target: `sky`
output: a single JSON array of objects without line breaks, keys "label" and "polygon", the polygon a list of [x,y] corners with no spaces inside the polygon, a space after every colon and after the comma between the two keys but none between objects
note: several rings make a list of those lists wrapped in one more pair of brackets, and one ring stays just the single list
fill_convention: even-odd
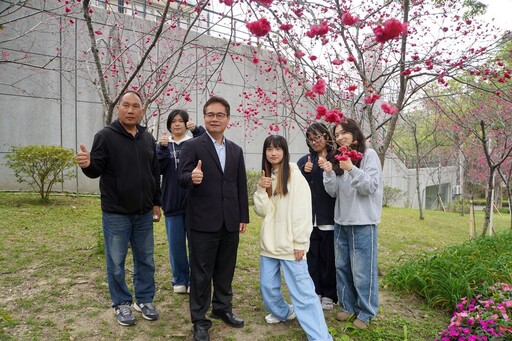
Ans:
[{"label": "sky", "polygon": [[502,29],[507,29],[512,30],[512,21],[511,17],[512,11],[512,0],[480,0],[484,3],[488,5],[487,12],[482,18],[483,20],[490,21],[493,17],[495,20],[495,24]]}]

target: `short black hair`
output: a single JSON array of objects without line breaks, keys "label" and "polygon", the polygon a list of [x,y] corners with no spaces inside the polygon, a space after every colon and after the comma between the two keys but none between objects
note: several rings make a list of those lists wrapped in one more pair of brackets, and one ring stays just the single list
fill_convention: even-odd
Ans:
[{"label": "short black hair", "polygon": [[171,111],[168,117],[166,125],[167,125],[167,129],[170,133],[171,129],[172,120],[179,115],[183,120],[186,126],[187,123],[189,119],[189,117],[188,113],[184,110],[178,109],[174,109],[176,110]]},{"label": "short black hair", "polygon": [[121,99],[127,94],[131,93],[136,95],[140,100],[143,105],[144,101],[142,98],[141,94],[136,91],[132,90],[127,90],[129,91],[125,91],[119,98],[119,102],[121,102]]},{"label": "short black hair", "polygon": [[219,103],[223,105],[225,108],[227,116],[230,116],[230,106],[228,102],[224,98],[217,96],[211,96],[204,105],[203,108],[203,115],[207,114],[206,113],[206,108],[210,105],[215,103]]}]

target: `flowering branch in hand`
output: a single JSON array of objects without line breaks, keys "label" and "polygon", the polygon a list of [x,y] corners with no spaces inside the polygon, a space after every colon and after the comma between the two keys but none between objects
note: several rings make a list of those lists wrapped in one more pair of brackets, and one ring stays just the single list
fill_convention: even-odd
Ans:
[{"label": "flowering branch in hand", "polygon": [[342,146],[338,148],[338,150],[339,154],[335,155],[335,158],[339,161],[345,161],[349,159],[349,158],[354,162],[358,161],[358,160],[362,159],[363,155],[363,154],[357,151],[345,146]]}]

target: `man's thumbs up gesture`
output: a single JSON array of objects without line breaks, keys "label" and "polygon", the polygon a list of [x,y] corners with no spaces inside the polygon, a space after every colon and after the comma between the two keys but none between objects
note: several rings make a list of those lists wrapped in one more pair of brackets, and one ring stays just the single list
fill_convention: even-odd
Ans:
[{"label": "man's thumbs up gesture", "polygon": [[191,174],[191,177],[193,184],[197,185],[201,184],[203,177],[203,173],[201,169],[202,163],[202,162],[203,161],[199,160],[196,167],[194,169]]},{"label": "man's thumbs up gesture", "polygon": [[77,153],[76,158],[77,163],[81,168],[85,168],[89,167],[90,163],[90,154],[87,150],[85,146],[86,145],[80,144],[80,151]]}]

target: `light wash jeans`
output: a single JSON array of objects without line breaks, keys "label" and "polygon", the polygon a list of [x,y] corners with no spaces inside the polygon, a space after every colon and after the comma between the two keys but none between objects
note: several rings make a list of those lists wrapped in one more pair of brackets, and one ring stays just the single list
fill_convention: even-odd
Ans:
[{"label": "light wash jeans", "polygon": [[335,255],[337,282],[338,298],[341,309],[351,314],[355,314],[358,319],[365,322],[368,322],[375,317],[379,309],[378,288],[377,251],[377,225],[361,225],[347,226],[335,224],[334,234],[335,244]]},{"label": "light wash jeans", "polygon": [[169,251],[170,263],[173,276],[172,283],[173,286],[178,285],[183,285],[189,288],[189,262],[187,252],[187,242],[188,236],[185,224],[185,216],[181,213],[180,215],[166,216],[165,221],[167,238]]},{"label": "light wash jeans", "polygon": [[114,307],[124,302],[128,302],[132,303],[132,295],[127,286],[125,278],[125,262],[129,244],[131,246],[134,266],[133,281],[136,302],[143,303],[152,303],[155,292],[155,285],[154,276],[155,268],[153,255],[154,251],[154,241],[153,230],[152,211],[148,211],[147,213],[139,215],[122,215],[103,212],[102,217],[106,256],[107,277],[110,295]]},{"label": "light wash jeans", "polygon": [[260,256],[260,289],[266,310],[279,319],[283,321],[289,316],[290,312],[288,304],[284,299],[281,287],[281,276],[280,269],[282,269],[287,287],[292,300],[292,304],[298,320],[302,328],[306,333],[308,340],[333,340],[328,331],[320,301],[315,291],[314,284],[309,274],[306,260],[298,261],[283,260],[262,256]]}]

